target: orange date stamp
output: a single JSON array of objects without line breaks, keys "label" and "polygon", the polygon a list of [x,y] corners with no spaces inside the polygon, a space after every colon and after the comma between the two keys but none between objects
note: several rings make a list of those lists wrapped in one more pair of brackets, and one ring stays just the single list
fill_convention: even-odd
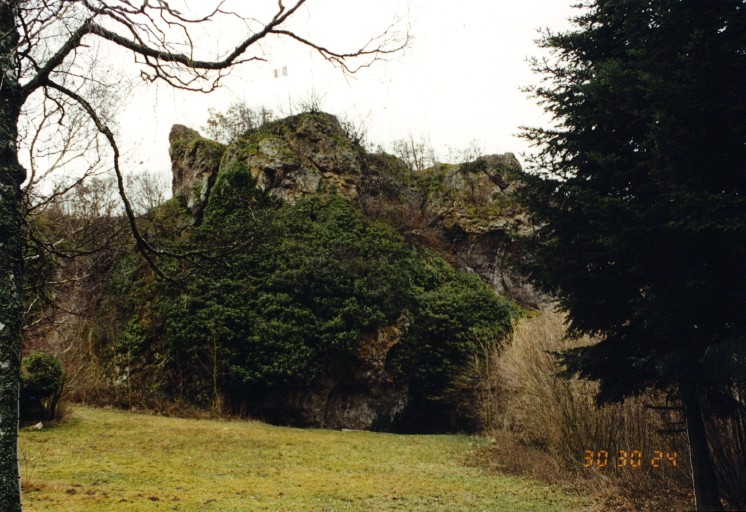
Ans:
[{"label": "orange date stamp", "polygon": [[678,460],[678,453],[675,451],[667,452],[655,450],[646,454],[641,450],[618,450],[610,452],[606,450],[585,450],[583,458],[583,467],[588,468],[599,467],[597,468],[610,467],[625,468],[623,467],[638,468],[644,467],[660,468],[665,466],[676,467]]}]

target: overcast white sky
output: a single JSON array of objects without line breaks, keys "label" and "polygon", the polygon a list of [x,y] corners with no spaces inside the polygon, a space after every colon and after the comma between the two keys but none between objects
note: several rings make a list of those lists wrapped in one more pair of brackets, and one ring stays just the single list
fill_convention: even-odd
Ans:
[{"label": "overcast white sky", "polygon": [[[350,78],[299,45],[269,44],[263,47],[268,62],[239,67],[221,89],[209,95],[173,91],[164,86],[137,86],[123,106],[119,122],[123,149],[138,156],[132,160],[133,169],[170,173],[167,136],[172,124],[179,123],[198,129],[206,123],[208,108],[224,109],[240,99],[253,106],[264,105],[278,112],[309,97],[312,91],[323,98],[323,110],[368,124],[368,141],[389,148],[392,141],[411,135],[428,138],[440,157],[445,159],[449,148],[462,149],[475,139],[487,153],[515,152],[519,157],[529,148],[517,135],[520,126],[546,123],[538,106],[519,88],[538,82],[525,59],[540,54],[535,44],[539,28],[565,29],[569,26],[567,19],[577,13],[570,7],[574,0],[458,0],[309,0],[306,9],[297,13],[291,27],[325,45],[344,50],[353,49],[370,36],[377,34],[396,16],[409,25],[413,41],[404,54],[386,62],[382,62]],[[232,30],[212,25],[200,45],[227,45],[241,37]],[[273,69],[287,67],[287,77],[274,78]],[[248,2],[236,0],[236,10],[246,11]],[[269,10],[276,8],[276,1],[264,2]],[[247,14],[262,16],[255,10]]]}]

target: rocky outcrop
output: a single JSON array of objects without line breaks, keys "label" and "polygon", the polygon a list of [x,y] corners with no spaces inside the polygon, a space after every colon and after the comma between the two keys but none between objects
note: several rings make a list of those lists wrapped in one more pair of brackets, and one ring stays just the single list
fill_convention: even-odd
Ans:
[{"label": "rocky outcrop", "polygon": [[[484,156],[472,162],[460,164],[440,164],[420,172],[411,171],[399,158],[384,153],[370,154],[349,138],[335,117],[324,113],[308,113],[273,122],[234,140],[228,147],[201,137],[196,131],[180,126],[173,127],[170,138],[174,177],[174,195],[183,197],[198,222],[210,196],[210,190],[218,174],[238,172],[252,177],[257,187],[273,197],[290,202],[308,194],[337,193],[358,206],[366,216],[386,222],[411,241],[437,251],[457,267],[479,275],[499,294],[530,307],[540,307],[546,300],[507,265],[514,252],[513,238],[532,229],[531,222],[513,197],[516,189],[515,172],[521,167],[513,154]],[[346,373],[318,381],[312,387],[295,390],[289,395],[267,397],[255,407],[267,420],[308,426],[363,429],[388,428],[408,405],[409,391],[393,378],[385,364],[390,351],[398,343],[407,327],[405,318],[361,341],[356,361],[351,361]]]},{"label": "rocky outcrop", "polygon": [[524,278],[511,269],[508,261],[513,255],[513,240],[515,236],[528,234],[532,228],[531,221],[513,197],[516,187],[514,172],[520,169],[520,164],[512,153],[481,157],[472,162],[451,166],[440,166],[429,171],[428,182],[437,184],[428,188],[423,208],[426,217],[433,220],[429,226],[456,266],[476,274],[489,283],[498,294],[507,297],[524,305],[537,308],[546,302],[546,298],[535,290]]},{"label": "rocky outcrop", "polygon": [[539,308],[547,299],[535,290],[524,278],[513,271],[508,263],[514,252],[513,238],[517,235],[525,234],[532,229],[530,220],[515,201],[516,182],[514,176],[521,166],[513,154],[483,156],[472,162],[460,164],[440,164],[418,173],[411,172],[401,161],[390,155],[383,154],[369,155],[367,159],[368,168],[361,185],[360,205],[367,214],[380,219],[395,227],[406,237],[439,252],[455,266],[478,275],[493,287],[497,293],[529,307]]},{"label": "rocky outcrop", "polygon": [[240,166],[249,170],[258,187],[272,196],[291,202],[304,195],[335,190],[350,201],[356,199],[361,171],[361,148],[349,140],[336,117],[323,113],[309,113],[270,123],[259,130],[240,138],[230,145],[225,154],[224,167]]},{"label": "rocky outcrop", "polygon": [[373,429],[390,426],[408,403],[408,390],[396,381],[385,366],[390,350],[399,343],[408,325],[406,317],[401,317],[396,324],[378,330],[375,335],[361,341],[357,355],[360,364],[353,369],[349,378],[338,381],[328,394],[324,409],[323,425],[347,425],[347,428],[362,429]]},{"label": "rocky outcrop", "polygon": [[492,286],[497,293],[529,307],[540,308],[547,300],[522,277],[512,271],[508,264],[514,250],[512,242],[515,236],[531,229],[531,222],[512,197],[516,186],[512,172],[521,168],[513,153],[485,156],[472,162],[460,164],[440,164],[420,172],[413,172],[398,158],[384,153],[370,154],[349,138],[336,118],[330,114],[315,112],[298,115],[270,123],[237,139],[227,146],[201,137],[198,132],[179,125],[173,127],[170,135],[174,196],[183,196],[198,223],[217,174],[223,170],[239,168],[248,170],[259,188],[274,197],[293,202],[304,195],[334,191],[360,206],[364,213],[387,222],[408,238],[436,250],[457,267],[477,274]]},{"label": "rocky outcrop", "polygon": [[208,202],[210,190],[218,173],[221,159],[225,151],[225,146],[215,141],[204,138],[196,131],[181,125],[173,125],[169,135],[170,148],[169,153],[172,163],[172,188],[173,196],[183,198],[195,218],[195,222],[199,223],[202,213]]}]

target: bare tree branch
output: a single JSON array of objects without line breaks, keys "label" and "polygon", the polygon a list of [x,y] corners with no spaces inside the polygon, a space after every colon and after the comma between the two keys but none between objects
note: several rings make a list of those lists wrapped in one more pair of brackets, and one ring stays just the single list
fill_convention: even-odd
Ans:
[{"label": "bare tree branch", "polygon": [[[399,53],[409,44],[409,39],[407,35],[403,41],[393,47],[389,48],[382,46],[370,46],[375,42],[386,38],[388,31],[376,38],[370,40],[362,47],[356,51],[343,53],[335,52],[323,46],[314,43],[302,37],[291,31],[280,29],[270,31],[274,34],[286,36],[298,42],[315,50],[326,60],[340,67],[347,73],[353,74],[362,69],[369,67],[383,56]],[[370,57],[370,59],[355,67],[351,67],[347,63],[348,60],[360,57]]]},{"label": "bare tree branch", "polygon": [[109,127],[103,123],[90,103],[75,92],[63,86],[48,80],[43,84],[63,93],[76,102],[87,112],[101,134],[105,136],[110,145],[113,152],[114,168],[119,192],[131,230],[136,242],[136,246],[146,261],[158,276],[166,280],[170,280],[155,263],[151,254],[178,257],[183,255],[155,249],[149,242],[142,237],[137,225],[137,220],[125,190],[123,177],[119,163],[120,153],[115,137]]}]

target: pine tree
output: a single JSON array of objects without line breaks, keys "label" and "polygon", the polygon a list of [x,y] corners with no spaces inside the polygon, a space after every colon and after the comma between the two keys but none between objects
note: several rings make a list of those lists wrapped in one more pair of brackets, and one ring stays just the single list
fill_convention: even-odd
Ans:
[{"label": "pine tree", "polygon": [[522,265],[536,283],[556,297],[569,316],[571,333],[600,335],[600,343],[564,353],[561,358],[569,373],[600,381],[599,402],[617,401],[648,388],[677,389],[684,406],[692,459],[697,510],[719,510],[721,505],[704,429],[702,404],[721,376],[706,364],[712,351],[743,351],[746,328],[746,45],[746,3],[742,0],[595,0],[584,5],[572,31],[546,34],[540,44],[552,52],[551,58],[533,63],[546,81],[531,90],[556,123],[550,128],[525,129],[524,136],[539,149],[525,173],[523,199],[540,229],[525,242],[527,253]]}]

